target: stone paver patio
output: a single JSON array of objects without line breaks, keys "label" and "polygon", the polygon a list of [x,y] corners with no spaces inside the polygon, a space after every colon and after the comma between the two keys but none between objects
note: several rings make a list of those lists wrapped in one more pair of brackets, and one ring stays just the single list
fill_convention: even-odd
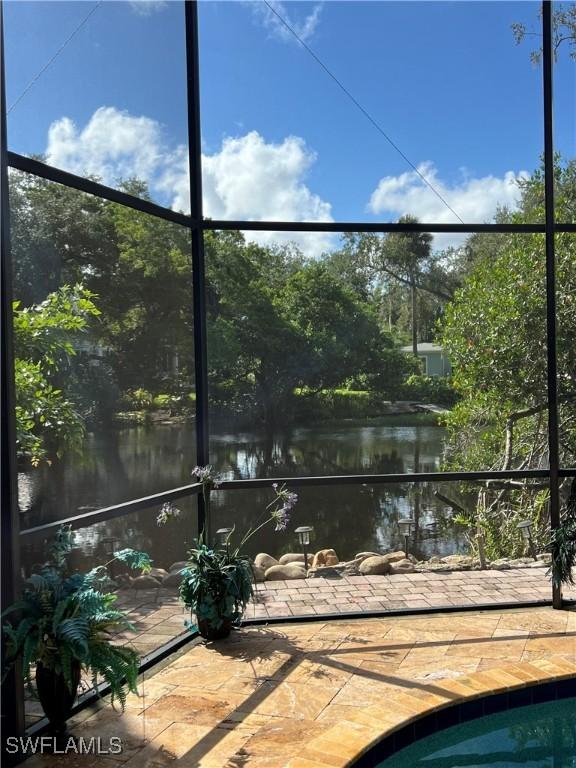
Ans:
[{"label": "stone paver patio", "polygon": [[90,766],[94,768],[159,768],[175,764],[181,768],[344,768],[375,741],[427,713],[493,692],[512,691],[549,679],[573,681],[576,693],[576,612],[539,608],[416,616],[312,622],[235,630],[228,639],[214,643],[195,642],[170,658],[163,668],[150,671],[139,684],[139,696],[130,695],[124,715],[102,702],[97,708],[79,713],[71,723],[73,734],[86,740],[96,736],[104,743],[112,736],[122,739],[121,754],[49,756],[36,754],[26,763],[31,768]]},{"label": "stone paver patio", "polygon": [[[300,580],[265,582],[257,585],[253,601],[247,607],[245,618],[263,620],[284,617],[371,612],[376,611],[455,607],[466,607],[485,604],[511,603],[518,604],[551,599],[550,581],[544,568],[520,568],[511,570],[461,571],[379,576],[347,576],[331,579],[323,578]],[[179,601],[175,591],[159,589],[142,591],[129,590],[120,593],[118,605],[128,610],[137,634],[127,633],[121,638],[134,644],[141,654],[149,653],[182,632],[189,615]],[[564,590],[565,598],[576,598],[576,591]]]},{"label": "stone paver patio", "polygon": [[293,581],[266,582],[258,585],[253,604],[249,608],[245,616],[259,618],[316,614],[358,612],[398,609],[412,609],[454,606],[467,606],[496,603],[518,603],[550,599],[551,587],[544,568],[501,570],[440,572],[426,572],[402,575],[374,576],[354,576],[331,579],[322,578]]},{"label": "stone paver patio", "polygon": [[[380,576],[354,576],[329,579],[323,578],[302,580],[265,582],[257,585],[253,601],[246,610],[245,618],[258,620],[328,614],[339,614],[437,607],[465,607],[483,604],[512,603],[519,604],[541,600],[551,600],[550,584],[545,568],[520,568],[510,570],[462,571]],[[120,592],[117,604],[127,610],[136,632],[119,635],[119,641],[130,643],[143,656],[151,653],[175,637],[187,632],[185,622],[190,616],[180,601],[175,591],[158,590],[129,590]],[[27,721],[31,723],[40,718],[41,710],[38,701],[28,700],[26,706]],[[567,598],[576,598],[576,591],[564,591]]]}]

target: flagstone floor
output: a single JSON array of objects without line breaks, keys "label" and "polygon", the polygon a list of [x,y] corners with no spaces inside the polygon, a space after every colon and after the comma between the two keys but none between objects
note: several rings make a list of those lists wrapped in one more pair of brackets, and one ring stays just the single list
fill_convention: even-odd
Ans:
[{"label": "flagstone floor", "polygon": [[573,679],[576,694],[576,612],[537,608],[383,618],[309,622],[234,630],[228,639],[214,643],[193,642],[141,679],[138,696],[130,695],[124,715],[102,702],[97,709],[81,711],[71,723],[74,735],[88,739],[99,736],[101,747],[113,736],[122,739],[122,753],[101,755],[32,756],[27,768],[85,767],[98,768],[157,768],[174,764],[178,768],[340,768],[347,765],[371,743],[424,713],[490,692],[510,690],[548,679]]}]

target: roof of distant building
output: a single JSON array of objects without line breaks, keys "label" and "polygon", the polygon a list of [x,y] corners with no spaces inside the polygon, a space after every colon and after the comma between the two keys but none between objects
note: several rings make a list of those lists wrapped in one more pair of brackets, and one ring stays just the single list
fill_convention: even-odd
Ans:
[{"label": "roof of distant building", "polygon": [[[418,353],[433,353],[431,352],[443,353],[444,351],[443,347],[436,344],[427,342],[417,343],[417,349]],[[401,351],[408,352],[412,352],[412,345],[406,345],[401,348]]]}]

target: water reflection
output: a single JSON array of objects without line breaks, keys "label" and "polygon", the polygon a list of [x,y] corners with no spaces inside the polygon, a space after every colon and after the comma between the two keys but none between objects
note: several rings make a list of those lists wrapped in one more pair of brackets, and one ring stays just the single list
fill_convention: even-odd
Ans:
[{"label": "water reflection", "polygon": [[525,707],[494,715],[485,717],[454,727],[418,742],[379,764],[377,768],[403,768],[407,766],[433,768],[483,768],[487,766],[502,768],[521,765],[531,768],[573,768],[576,764],[576,698]]},{"label": "water reflection", "polygon": [[[133,427],[87,437],[84,454],[19,474],[19,489],[22,527],[28,527],[190,483],[190,471],[194,464],[195,427],[189,423]],[[212,425],[211,454],[213,464],[228,478],[367,473],[399,473],[439,470],[444,433],[440,427],[421,425],[410,426],[387,419],[296,428],[273,438],[254,432],[235,432]],[[450,511],[433,494],[440,487],[402,485],[370,487],[355,486],[302,488],[292,528],[305,523],[315,527],[318,546],[334,547],[342,559],[353,556],[357,551],[396,547],[402,543],[395,523],[398,517],[412,515],[417,523],[412,551],[419,556],[460,551],[465,543],[450,522]],[[181,522],[158,530],[155,519],[157,511],[153,509],[94,526],[82,540],[83,551],[93,559],[103,538],[114,537],[124,545],[150,549],[158,565],[166,566],[183,557],[195,534],[193,502],[187,501],[187,526]],[[270,498],[270,491],[219,492],[213,495],[214,525],[236,525],[237,531],[247,528]],[[277,554],[294,548],[293,535],[265,531],[253,547]]]}]

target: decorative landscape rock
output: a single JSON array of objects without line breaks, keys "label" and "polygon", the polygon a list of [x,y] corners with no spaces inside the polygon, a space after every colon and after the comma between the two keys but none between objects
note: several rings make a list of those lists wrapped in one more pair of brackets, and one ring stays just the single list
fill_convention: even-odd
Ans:
[{"label": "decorative landscape rock", "polygon": [[179,572],[186,567],[187,567],[188,563],[185,561],[179,561],[174,563],[170,566],[169,571],[170,573]]},{"label": "decorative landscape rock", "polygon": [[276,581],[285,580],[306,579],[306,572],[303,566],[292,563],[291,564],[281,565],[280,564],[274,565],[267,569],[265,573],[265,577],[266,581]]},{"label": "decorative landscape rock", "polygon": [[136,577],[132,579],[130,585],[132,589],[140,590],[141,589],[158,589],[161,585],[160,581],[154,577],[150,575],[142,575]]},{"label": "decorative landscape rock", "polygon": [[339,559],[334,549],[323,549],[315,554],[312,563],[312,568],[315,569],[322,566],[331,566],[339,564]]},{"label": "decorative landscape rock", "polygon": [[182,581],[183,577],[181,573],[177,571],[169,574],[162,579],[162,587],[170,589],[175,589],[179,588]]},{"label": "decorative landscape rock", "polygon": [[149,575],[160,580],[163,580],[167,575],[168,577],[168,571],[162,568],[152,568],[147,575]]},{"label": "decorative landscape rock", "polygon": [[[283,555],[279,559],[279,564],[283,565],[293,563],[300,563],[304,566],[305,559],[303,553],[288,553]],[[309,563],[311,560],[311,556],[309,556]]]},{"label": "decorative landscape rock", "polygon": [[254,559],[254,565],[255,565],[261,568],[265,571],[274,566],[279,564],[279,561],[275,558],[265,553],[259,553]]},{"label": "decorative landscape rock", "polygon": [[362,561],[359,566],[359,573],[362,575],[386,575],[390,573],[392,569],[392,565],[386,558],[386,556],[373,556]]},{"label": "decorative landscape rock", "polygon": [[258,566],[254,565],[253,564],[252,569],[253,575],[255,583],[260,583],[265,581],[265,573],[264,569]]},{"label": "decorative landscape rock", "polygon": [[371,552],[362,552],[356,554],[354,560],[360,562],[365,559],[369,557],[379,556],[380,554],[381,553]]},{"label": "decorative landscape rock", "polygon": [[394,551],[396,552],[391,552],[380,556],[385,559],[386,563],[387,562],[391,564],[399,562],[406,559],[406,555],[404,551]]},{"label": "decorative landscape rock", "polygon": [[408,559],[405,559],[398,561],[391,564],[391,574],[400,573],[413,573],[416,569],[413,563]]}]

